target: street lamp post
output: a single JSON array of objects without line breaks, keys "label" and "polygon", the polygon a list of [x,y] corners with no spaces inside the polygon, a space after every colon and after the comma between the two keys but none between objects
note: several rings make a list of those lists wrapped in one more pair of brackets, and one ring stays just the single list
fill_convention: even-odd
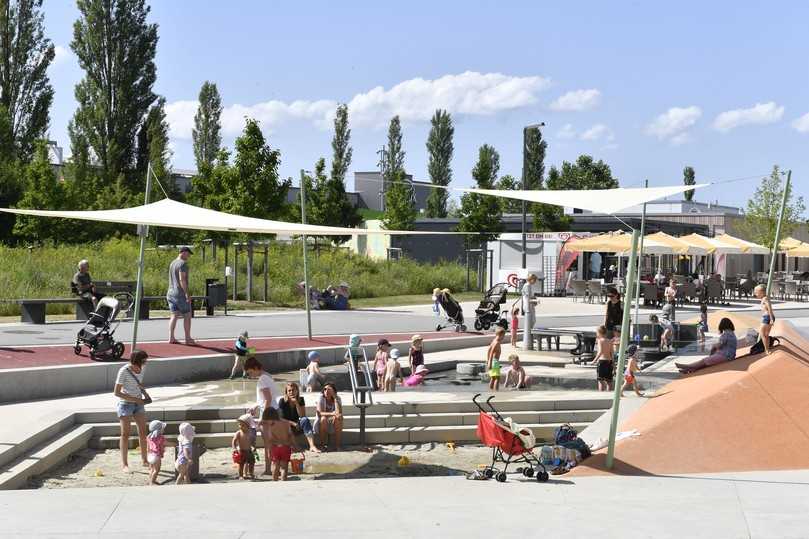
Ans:
[{"label": "street lamp post", "polygon": [[[523,155],[522,178],[522,191],[527,190],[527,167],[528,131],[531,129],[538,129],[545,126],[544,122],[537,123],[523,127]],[[522,269],[527,269],[527,247],[526,243],[527,225],[527,203],[524,199],[522,202],[522,237],[521,241],[522,253]]]}]

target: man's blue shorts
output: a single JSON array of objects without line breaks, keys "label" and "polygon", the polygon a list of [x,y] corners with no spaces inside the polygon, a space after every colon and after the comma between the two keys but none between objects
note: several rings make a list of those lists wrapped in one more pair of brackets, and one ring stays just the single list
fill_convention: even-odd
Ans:
[{"label": "man's blue shorts", "polygon": [[171,313],[176,313],[184,315],[190,313],[191,308],[188,302],[184,296],[167,296],[167,300],[169,307]]}]

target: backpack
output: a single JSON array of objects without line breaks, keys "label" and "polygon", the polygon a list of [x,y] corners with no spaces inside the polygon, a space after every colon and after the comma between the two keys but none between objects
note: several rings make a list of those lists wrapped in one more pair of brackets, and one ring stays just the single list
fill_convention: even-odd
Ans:
[{"label": "backpack", "polygon": [[555,445],[563,445],[566,443],[577,439],[577,432],[569,423],[565,423],[556,429],[555,434]]},{"label": "backpack", "polygon": [[[764,353],[765,350],[763,341],[760,338],[751,348],[749,354],[754,355]],[[780,338],[769,336],[769,348],[780,345]]]},{"label": "backpack", "polygon": [[590,458],[591,452],[589,447],[585,441],[580,438],[576,438],[559,445],[569,449],[573,449],[579,451],[582,459]]}]

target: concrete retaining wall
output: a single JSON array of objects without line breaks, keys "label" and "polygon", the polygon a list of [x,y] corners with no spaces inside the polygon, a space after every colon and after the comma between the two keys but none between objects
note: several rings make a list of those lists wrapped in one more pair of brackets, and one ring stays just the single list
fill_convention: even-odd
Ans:
[{"label": "concrete retaining wall", "polygon": [[[0,370],[0,403],[4,403],[106,392],[112,391],[117,373],[124,363],[119,362],[18,369]],[[230,375],[234,357],[230,354],[215,354],[173,358],[162,358],[150,359],[146,368],[144,382],[147,387],[190,382],[221,379]],[[306,353],[314,349],[320,351],[323,366],[341,364],[345,348],[341,346],[258,353],[257,357],[269,372],[276,373],[304,368],[307,364]],[[425,341],[428,352],[436,352],[474,347],[486,345],[491,339],[491,335],[475,335]],[[362,345],[371,358],[376,348],[375,342]],[[409,341],[398,341],[391,339],[391,343],[395,346]]]}]

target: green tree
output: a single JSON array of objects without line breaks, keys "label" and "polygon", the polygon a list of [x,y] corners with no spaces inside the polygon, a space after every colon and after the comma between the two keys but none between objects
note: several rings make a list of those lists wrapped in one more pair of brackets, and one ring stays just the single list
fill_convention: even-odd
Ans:
[{"label": "green tree", "polygon": [[[686,166],[683,170],[683,185],[696,185],[695,176],[695,172],[694,168],[690,166]],[[694,190],[692,189],[684,192],[684,199],[687,201],[692,201],[694,196]]]},{"label": "green tree", "polygon": [[[740,223],[742,231],[753,241],[767,247],[772,247],[774,240],[780,209],[786,183],[781,171],[776,164],[770,175],[763,178],[752,197],[748,201],[744,221]],[[781,238],[787,237],[795,228],[806,208],[802,197],[795,198],[791,188],[787,194],[787,199],[781,231]]]},{"label": "green tree", "polygon": [[54,91],[49,81],[47,70],[54,58],[54,45],[44,34],[44,17],[41,0],[0,0],[0,114],[3,118],[0,122],[0,128],[6,132],[0,134],[0,159],[17,157],[26,162],[31,159],[36,140],[45,137],[49,124],[49,113]]},{"label": "green tree", "polygon": [[[517,179],[510,175],[504,175],[495,184],[494,188],[500,190],[522,190],[521,182],[520,184]],[[522,212],[522,201],[520,200],[508,198],[501,198],[502,212],[508,214],[517,214]]]},{"label": "green tree", "polygon": [[545,169],[544,162],[547,146],[547,142],[543,140],[540,128],[531,128],[526,131],[525,152],[525,184],[527,190],[539,190],[543,188],[543,182]]},{"label": "green tree", "polygon": [[[453,140],[454,128],[450,114],[446,111],[439,109],[434,114],[431,120],[431,128],[426,145],[429,157],[428,166],[428,174],[433,185],[448,186],[452,178],[451,162],[454,150]],[[441,218],[447,217],[447,201],[450,195],[446,189],[438,188],[433,188],[428,196],[426,204],[426,217]]]},{"label": "green tree", "polygon": [[[0,148],[7,149],[6,156],[0,155],[0,207],[14,207],[22,196],[23,182],[21,176],[22,163],[13,156],[10,150],[12,143],[10,120],[3,112],[4,107],[0,104]],[[16,219],[15,215],[6,213],[0,213],[0,243],[10,243],[14,241],[13,230]]]},{"label": "green tree", "polygon": [[[473,239],[469,237],[467,244],[475,240],[481,243],[494,240],[504,228],[502,221],[502,203],[498,197],[473,193],[465,193],[461,199],[460,219],[458,230],[464,232],[473,232],[477,234]],[[482,189],[493,189],[497,181],[500,165],[499,153],[491,146],[485,144],[479,148],[478,160],[472,171],[472,175],[476,182],[476,187]]]},{"label": "green tree", "polygon": [[286,219],[290,217],[290,209],[287,203],[287,197],[291,182],[279,179],[278,170],[280,163],[280,152],[269,147],[257,121],[248,118],[242,135],[235,140],[236,153],[232,173],[226,176],[225,197],[221,202],[221,209],[228,212],[253,217],[268,219]]},{"label": "green tree", "polygon": [[213,166],[221,147],[221,119],[222,107],[221,98],[215,83],[205,81],[202,86],[198,97],[199,105],[194,118],[194,127],[192,131],[193,148],[198,172]]},{"label": "green tree", "polygon": [[334,134],[331,142],[333,153],[331,175],[331,179],[339,182],[345,185],[345,179],[352,160],[353,150],[350,145],[351,131],[349,127],[348,107],[344,103],[337,108],[334,121]]},{"label": "green tree", "polygon": [[[58,210],[63,208],[64,193],[63,188],[50,164],[47,145],[44,141],[39,141],[35,144],[34,157],[31,163],[26,166],[24,174],[24,192],[16,207],[21,208]],[[59,241],[60,237],[61,223],[48,218],[18,215],[14,229],[14,233],[22,240],[28,242],[39,242],[50,239]]]},{"label": "green tree", "polygon": [[[545,185],[548,190],[589,190],[617,188],[619,184],[617,179],[613,177],[610,167],[601,160],[596,162],[590,155],[580,155],[575,163],[564,161],[560,169],[551,166]],[[570,219],[564,215],[563,208],[556,206],[541,204],[537,204],[534,211],[534,226],[536,230],[549,230],[556,231],[569,229]]]},{"label": "green tree", "polygon": [[414,194],[412,186],[408,181],[404,166],[405,153],[403,149],[400,118],[396,116],[391,119],[389,127],[387,145],[382,155],[381,164],[385,205],[383,220],[383,225],[386,229],[397,230],[413,230],[417,213],[415,207]]},{"label": "green tree", "polygon": [[75,88],[75,97],[79,105],[73,117],[74,131],[85,137],[100,169],[100,176],[106,186],[120,180],[122,187],[131,189],[142,183],[142,178],[133,178],[131,172],[135,155],[137,133],[156,97],[152,90],[156,77],[155,56],[158,37],[156,24],[149,24],[146,19],[150,11],[144,0],[76,0],[80,15],[75,22],[71,46],[85,75]]},{"label": "green tree", "polygon": [[404,171],[400,171],[391,178],[389,187],[385,193],[385,212],[382,220],[384,228],[390,230],[413,230],[417,213],[415,206],[413,197],[414,195],[412,186],[408,181]]},{"label": "green tree", "polygon": [[[178,190],[171,176],[171,161],[172,152],[169,147],[169,125],[166,119],[165,106],[165,99],[161,97],[150,109],[138,133],[137,173],[145,181],[149,162],[154,176],[159,180],[171,198],[182,199],[182,194]],[[162,190],[155,184],[150,195],[150,201],[162,198]]]}]

